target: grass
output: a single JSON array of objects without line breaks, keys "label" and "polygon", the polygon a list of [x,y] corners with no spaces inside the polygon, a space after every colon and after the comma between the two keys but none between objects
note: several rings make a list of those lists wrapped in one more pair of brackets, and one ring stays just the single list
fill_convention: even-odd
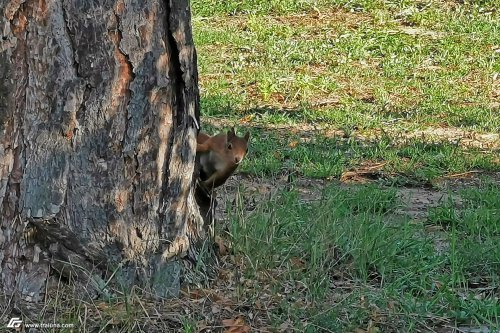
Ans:
[{"label": "grass", "polygon": [[[394,119],[417,126],[444,124],[483,131],[498,131],[500,122],[492,105],[498,93],[498,84],[493,78],[500,69],[498,50],[500,21],[497,13],[468,6],[449,7],[429,2],[428,6],[366,6],[366,11],[354,13],[339,5],[322,7],[320,16],[308,6],[304,15],[292,14],[302,6],[268,12],[272,8],[256,9],[251,15],[221,16],[234,12],[220,9],[217,16],[194,18],[194,30],[198,49],[203,98],[202,103],[205,114],[239,117],[252,112],[252,108],[267,105],[279,108],[305,106],[300,112],[306,121],[334,121],[337,126],[348,124],[369,128],[380,126],[383,121]],[[194,13],[203,12],[204,2],[194,2]],[[215,104],[214,100],[222,101],[222,110]],[[331,105],[313,107],[329,101]],[[227,104],[233,110],[227,114]],[[244,9],[235,13],[245,13]],[[356,115],[353,122],[352,113]]]},{"label": "grass", "polygon": [[[498,158],[500,138],[493,138],[489,150],[479,149],[467,151],[466,147],[454,148],[449,137],[438,137],[440,142],[426,138],[415,140],[407,135],[420,131],[460,131],[451,141],[457,141],[480,134],[488,135],[500,132],[500,123],[498,99],[500,92],[500,18],[492,2],[459,5],[451,1],[425,2],[342,1],[228,2],[217,4],[196,0],[193,4],[195,37],[199,55],[202,114],[205,120],[224,118],[244,126],[265,128],[254,132],[251,148],[255,152],[246,171],[262,174],[275,174],[283,161],[273,159],[276,149],[283,151],[289,142],[300,140],[300,132],[293,135],[282,133],[273,138],[274,127],[281,125],[299,129],[306,123],[318,128],[341,129],[352,140],[384,131],[384,136],[377,135],[378,143],[370,142],[368,150],[351,157],[351,151],[367,145],[362,143],[339,144],[337,140],[324,140],[319,132],[310,144],[299,145],[296,152],[286,152],[289,162],[298,168],[298,172],[309,177],[338,177],[342,172],[363,161],[369,164],[371,159],[387,162],[384,172],[395,174],[426,181],[451,172],[464,172],[476,169],[500,170]],[[397,161],[401,146],[422,168],[414,168],[416,164]],[[385,144],[407,136],[406,145]],[[316,155],[322,144],[329,147],[331,151]],[[380,144],[388,146],[386,151],[380,151]],[[476,148],[485,142],[478,138]]]},{"label": "grass", "polygon": [[[371,176],[377,178],[381,184],[415,185],[431,185],[435,180],[450,175],[464,173],[472,170],[499,171],[498,151],[487,151],[475,148],[465,149],[456,144],[447,142],[436,142],[421,138],[405,139],[395,142],[392,137],[383,134],[371,140],[358,140],[352,137],[332,136],[327,132],[317,131],[307,132],[298,130],[294,135],[285,130],[269,130],[265,128],[250,128],[252,138],[250,152],[240,171],[263,177],[274,177],[285,172],[304,177],[317,178],[337,179],[350,170],[362,172],[372,166],[381,166],[371,171]],[[210,133],[217,130],[209,125],[204,125]]]},{"label": "grass", "polygon": [[[452,332],[460,326],[465,331],[482,327],[500,330],[500,278],[500,188],[494,179],[447,187],[440,180],[461,175],[499,173],[500,23],[500,0],[455,1],[451,0],[259,0],[237,1],[192,0],[193,27],[199,62],[203,130],[213,133],[230,124],[251,132],[250,153],[238,171],[249,176],[238,180],[239,188],[218,202],[227,217],[218,223],[219,246],[221,253],[219,277],[209,288],[187,286],[178,300],[154,300],[138,288],[117,291],[115,298],[104,301],[74,300],[79,291],[65,289],[60,280],[55,295],[38,311],[23,311],[23,317],[40,322],[74,323],[77,330],[103,332],[190,332],[213,331],[244,332],[251,328],[263,332]],[[434,195],[440,200],[422,205],[419,212],[404,194],[416,187],[417,198],[424,202]],[[363,180],[371,185],[344,185],[348,181]],[[227,320],[249,325],[230,327]]]},{"label": "grass", "polygon": [[[247,279],[257,279],[260,272],[268,272],[273,278],[269,289],[278,295],[283,294],[287,285],[300,286],[291,289],[280,306],[287,310],[284,314],[277,310],[270,313],[278,323],[291,317],[294,321],[293,327],[304,327],[311,332],[328,331],[345,332],[367,327],[374,316],[379,318],[376,325],[383,332],[396,331],[409,332],[445,321],[459,326],[487,324],[499,328],[500,307],[495,296],[499,286],[500,266],[498,243],[500,239],[500,206],[498,185],[489,184],[483,188],[463,190],[459,197],[463,202],[459,209],[453,201],[445,201],[431,210],[428,219],[421,221],[411,221],[407,215],[395,213],[405,204],[399,200],[395,189],[366,186],[340,189],[336,186],[327,187],[314,203],[303,201],[297,191],[284,191],[249,214],[241,213],[230,217],[230,229],[237,252],[244,253],[248,260],[245,272]],[[442,251],[436,250],[436,233],[428,231],[435,225],[446,228],[441,234]],[[310,305],[305,309],[303,303],[308,301]],[[238,206],[230,211],[238,212]]]},{"label": "grass", "polygon": [[[230,220],[221,229],[227,228],[236,253],[226,258],[242,276],[235,283],[240,299],[250,299],[251,308],[270,298],[264,310],[274,329],[287,327],[306,332],[385,332],[450,331],[444,327],[500,327],[498,297],[500,269],[500,217],[499,186],[493,182],[442,189],[441,179],[463,174],[500,172],[499,112],[500,32],[499,1],[384,1],[380,0],[268,1],[220,2],[197,0],[193,3],[193,25],[199,60],[203,128],[212,134],[229,123],[251,131],[250,153],[239,171],[257,179],[257,186],[243,182],[239,200],[231,200],[226,208]],[[413,217],[411,203],[404,201],[404,186],[427,187],[444,198],[423,208],[423,216]],[[375,185],[345,187],[336,182],[307,199],[297,181],[307,179],[346,180],[359,178],[371,181]],[[251,189],[285,176],[289,182],[266,198]],[[252,197],[256,205],[248,208]]]}]

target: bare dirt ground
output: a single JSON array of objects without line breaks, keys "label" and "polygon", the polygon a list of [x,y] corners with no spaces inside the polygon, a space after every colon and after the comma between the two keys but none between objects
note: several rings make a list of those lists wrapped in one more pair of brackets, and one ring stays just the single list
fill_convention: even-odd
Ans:
[{"label": "bare dirt ground", "polygon": [[[287,296],[286,291],[277,296],[271,292],[270,281],[274,272],[265,272],[252,280],[245,278],[242,273],[245,268],[245,258],[226,249],[226,253],[221,255],[218,277],[210,287],[196,286],[186,287],[179,298],[168,300],[155,300],[142,290],[136,289],[129,291],[128,301],[117,301],[111,305],[104,301],[95,301],[75,300],[70,296],[76,293],[69,287],[61,287],[54,296],[59,302],[40,305],[40,308],[23,309],[24,314],[43,313],[45,318],[58,318],[65,316],[85,318],[81,323],[82,327],[90,331],[104,327],[127,327],[132,331],[163,332],[185,332],[186,317],[195,323],[192,332],[253,332],[252,328],[259,328],[258,332],[298,332],[288,320],[275,329],[270,326],[269,311],[276,308]],[[344,188],[351,188],[363,181],[359,178],[347,178],[347,181],[333,181],[299,178],[292,182],[285,176],[272,179],[262,179],[241,174],[231,177],[224,187],[219,189],[217,215],[218,222],[224,223],[223,217],[228,203],[234,202],[238,194],[244,193],[243,208],[247,212],[252,210],[260,203],[278,194],[281,190],[294,187],[304,202],[313,202],[320,199],[325,186],[338,186]],[[481,185],[483,174],[469,173],[461,177],[443,180],[436,188],[398,188],[398,194],[403,204],[397,214],[403,214],[418,220],[426,218],[428,209],[437,205],[451,195],[455,197],[461,188]],[[335,282],[335,294],[330,302],[336,303],[349,295],[353,288],[352,281],[341,279]],[[480,327],[454,327],[444,325],[433,329],[434,332],[445,333],[460,332],[477,333],[481,332],[494,333],[486,328]],[[447,246],[436,231],[435,244],[438,251]],[[9,300],[0,298],[0,314],[6,314],[3,304],[7,305]],[[487,175],[500,184],[500,173]],[[240,294],[243,285],[248,294]],[[109,332],[118,332],[118,329],[110,329]],[[372,178],[364,182],[374,182]],[[215,327],[213,323],[222,323]],[[218,240],[224,245],[225,240]],[[38,317],[31,320],[39,321]],[[308,306],[306,300],[303,306]]]},{"label": "bare dirt ground", "polygon": [[[281,189],[296,189],[304,202],[311,202],[320,200],[324,186],[338,186],[344,188],[374,182],[370,177],[363,178],[363,172],[354,177],[343,177],[339,180],[327,181],[329,180],[300,178],[291,183],[287,176],[271,179],[261,179],[240,174],[232,177],[228,180],[225,186],[218,191],[218,203],[217,216],[218,220],[222,220],[227,202],[235,202],[238,193],[245,193],[244,209],[248,211],[253,209],[257,203],[271,198]],[[416,220],[426,219],[429,208],[435,207],[451,198],[457,207],[461,205],[461,200],[457,192],[463,188],[480,186],[485,177],[500,185],[500,172],[492,173],[471,172],[442,179],[434,184],[434,188],[422,187],[400,187],[396,189],[402,205],[396,212],[405,215]]]},{"label": "bare dirt ground", "polygon": [[[424,129],[409,130],[403,132],[397,129],[391,129],[388,125],[384,131],[374,129],[363,131],[354,130],[349,136],[360,141],[365,141],[374,140],[384,135],[391,137],[397,143],[403,143],[413,139],[420,139],[431,142],[446,142],[454,144],[464,148],[477,148],[492,151],[500,151],[500,134],[496,133],[484,133],[453,127],[434,127],[430,126]],[[279,133],[288,134],[299,134],[306,141],[315,135],[322,135],[329,138],[336,137],[343,138],[348,135],[341,129],[330,126],[307,124],[296,124],[292,125],[282,124],[264,124],[252,123],[250,127],[268,129]],[[204,121],[213,126],[220,128],[226,128],[230,126],[234,126],[234,122],[223,119],[208,118]],[[246,126],[247,122],[244,118],[240,123],[241,126]]]}]

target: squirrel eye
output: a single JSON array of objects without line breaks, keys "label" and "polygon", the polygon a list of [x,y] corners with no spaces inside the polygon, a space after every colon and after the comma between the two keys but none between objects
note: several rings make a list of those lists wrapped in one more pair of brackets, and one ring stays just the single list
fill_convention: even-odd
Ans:
[{"label": "squirrel eye", "polygon": [[227,147],[230,151],[232,149],[232,145],[230,142]]}]

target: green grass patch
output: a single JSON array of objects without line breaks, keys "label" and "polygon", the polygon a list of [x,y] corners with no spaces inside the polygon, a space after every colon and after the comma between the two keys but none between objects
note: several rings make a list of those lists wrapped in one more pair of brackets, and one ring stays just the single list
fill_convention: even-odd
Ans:
[{"label": "green grass patch", "polygon": [[[494,103],[498,94],[498,84],[495,78],[500,71],[500,19],[491,2],[482,6],[453,4],[449,2],[422,2],[336,1],[312,2],[300,1],[268,2],[262,1],[213,3],[209,1],[195,1],[193,5],[194,17],[194,34],[198,50],[202,93],[202,112],[206,115],[222,115],[235,118],[250,114],[257,108],[272,107],[284,115],[273,120],[279,122],[296,121],[332,123],[341,126],[348,123],[358,127],[379,128],[387,121],[404,121],[403,127],[410,123],[414,126],[443,125],[461,127],[481,132],[500,131],[498,106]],[[297,109],[290,119],[289,108]],[[235,12],[238,16],[224,16]]]},{"label": "green grass patch", "polygon": [[[268,272],[274,293],[286,296],[282,303],[270,313],[278,324],[291,317],[296,328],[302,327],[309,332],[318,332],[323,330],[352,331],[358,328],[366,328],[370,320],[377,316],[379,330],[386,332],[409,332],[439,324],[441,320],[447,320],[457,325],[474,325],[485,324],[499,328],[500,307],[495,299],[495,290],[499,289],[500,263],[499,241],[500,209],[498,185],[489,185],[484,188],[466,191],[460,195],[465,205],[451,216],[458,218],[442,236],[447,245],[438,251],[436,245],[436,234],[427,231],[427,225],[441,220],[441,215],[449,219],[449,202],[444,202],[430,213],[427,223],[411,222],[409,218],[394,212],[405,208],[405,203],[399,200],[395,189],[370,186],[345,188],[334,185],[326,188],[316,202],[303,201],[298,191],[283,191],[260,205],[250,214],[235,214],[230,221],[230,229],[236,250],[244,254],[247,261],[246,279],[256,279],[261,272]],[[483,221],[479,226],[471,220]],[[336,284],[348,289],[335,288]]]},{"label": "green grass patch", "polygon": [[[315,131],[310,133],[299,131],[296,135],[285,129],[269,129],[249,128],[251,135],[249,152],[239,172],[249,173],[262,177],[274,177],[287,172],[292,175],[313,178],[340,178],[343,173],[350,171],[364,171],[372,165],[382,165],[367,176],[385,185],[412,185],[431,184],[434,180],[447,175],[463,173],[473,170],[496,171],[500,170],[497,154],[494,150],[490,152],[478,149],[465,149],[455,144],[444,142],[435,142],[420,138],[406,139],[395,143],[394,138],[384,135],[374,139],[362,141],[354,137],[324,136]],[[211,133],[217,132],[214,127],[206,126],[206,130]]]},{"label": "green grass patch", "polygon": [[[259,202],[250,214],[238,206],[230,206],[230,231],[237,255],[245,258],[244,280],[257,282],[258,288],[241,288],[242,296],[255,291],[255,299],[270,291],[276,300],[267,312],[277,328],[289,319],[291,327],[304,332],[352,332],[357,330],[387,332],[430,331],[447,325],[500,328],[498,297],[500,269],[499,234],[499,186],[491,183],[450,195],[436,206],[430,207],[425,219],[414,219],[401,213],[409,208],[398,197],[401,185],[421,186],[433,184],[442,177],[474,171],[499,171],[498,143],[479,138],[476,145],[465,145],[460,141],[475,140],[476,134],[494,135],[500,131],[499,105],[500,31],[499,1],[393,1],[371,0],[269,1],[220,2],[197,0],[193,2],[193,26],[199,58],[203,129],[211,133],[217,130],[203,121],[223,119],[242,124],[251,131],[250,151],[239,171],[263,178],[287,175],[291,188]],[[294,177],[337,179],[356,172],[376,183],[367,187],[328,186],[313,202],[295,189]],[[445,130],[424,133],[438,133],[439,139],[409,134],[429,128]],[[445,136],[446,129],[453,133],[463,130],[460,140]]]}]

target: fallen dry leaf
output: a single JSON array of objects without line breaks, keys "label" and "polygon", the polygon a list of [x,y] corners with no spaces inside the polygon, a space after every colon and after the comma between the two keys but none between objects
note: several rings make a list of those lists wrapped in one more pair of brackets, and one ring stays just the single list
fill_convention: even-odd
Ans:
[{"label": "fallen dry leaf", "polygon": [[216,294],[212,294],[210,298],[212,301],[225,306],[233,304],[229,298]]},{"label": "fallen dry leaf", "polygon": [[217,245],[219,250],[219,254],[222,256],[226,255],[230,253],[230,250],[228,246],[226,246],[224,239],[219,236],[216,236],[215,238],[215,242]]},{"label": "fallen dry leaf", "polygon": [[298,257],[292,257],[290,260],[291,263],[294,268],[303,269],[305,268],[305,264],[304,260]]},{"label": "fallen dry leaf", "polygon": [[251,327],[247,325],[242,317],[238,317],[234,319],[226,319],[222,321],[222,325],[226,328],[224,332],[227,333],[246,333],[250,332]]},{"label": "fallen dry leaf", "polygon": [[208,295],[207,290],[201,289],[193,289],[195,290],[190,290],[188,291],[188,295],[190,299],[203,299],[207,297]]},{"label": "fallen dry leaf", "polygon": [[353,171],[347,171],[342,173],[340,180],[344,182],[350,180],[354,180],[359,181],[369,179],[375,179],[379,177],[379,173],[386,164],[385,162],[383,163],[371,164],[367,163],[361,166],[357,169]]},{"label": "fallen dry leaf", "polygon": [[240,119],[240,124],[248,123],[252,121],[255,117],[255,115],[253,114],[249,114],[251,115],[248,115]]},{"label": "fallen dry leaf", "polygon": [[101,310],[102,311],[108,309],[109,307],[108,303],[104,302],[101,302],[96,305],[97,309]]},{"label": "fallen dry leaf", "polygon": [[219,279],[223,281],[231,281],[234,277],[234,272],[228,269],[220,269],[218,275]]},{"label": "fallen dry leaf", "polygon": [[437,289],[441,289],[443,285],[442,284],[442,283],[438,281],[434,281],[433,283],[433,287]]}]

